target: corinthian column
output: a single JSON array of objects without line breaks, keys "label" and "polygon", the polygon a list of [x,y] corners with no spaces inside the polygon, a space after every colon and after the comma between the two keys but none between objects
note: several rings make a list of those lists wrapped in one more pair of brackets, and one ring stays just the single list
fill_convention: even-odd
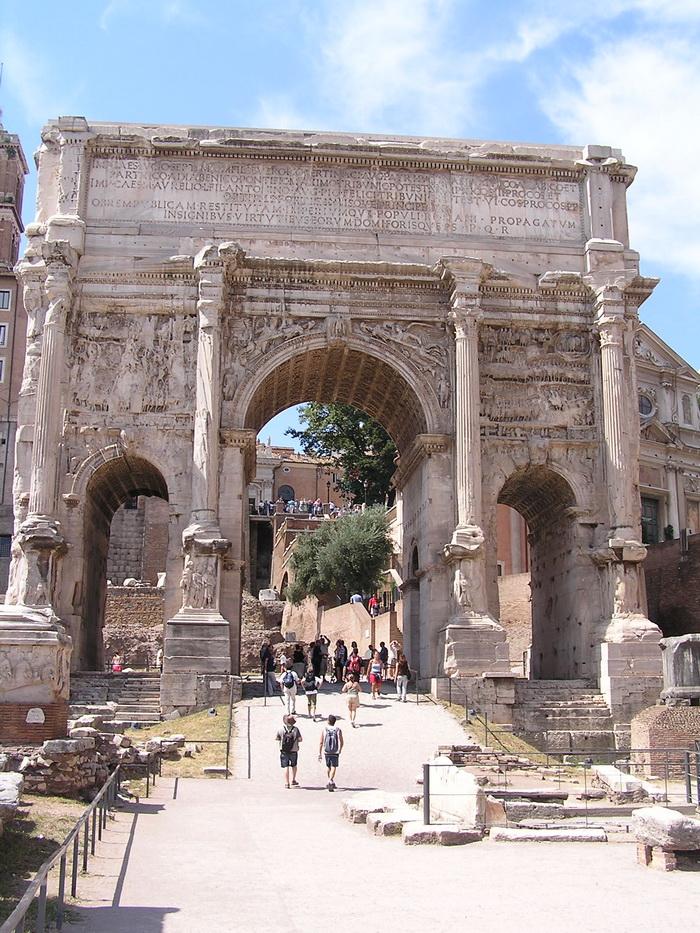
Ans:
[{"label": "corinthian column", "polygon": [[638,428],[631,424],[627,401],[628,395],[625,373],[624,342],[625,321],[624,316],[624,295],[618,287],[604,286],[598,290],[596,305],[596,323],[600,337],[603,402],[603,425],[606,477],[609,497],[611,533],[613,537],[633,538],[634,522],[631,506],[629,471],[630,467],[630,455],[629,430]]},{"label": "corinthian column", "polygon": [[56,557],[62,552],[64,544],[56,514],[57,482],[57,462],[62,422],[61,414],[63,402],[61,391],[65,354],[65,331],[66,317],[72,301],[73,280],[77,261],[76,252],[64,241],[42,244],[42,254],[44,270],[44,306],[40,312],[43,318],[32,449],[28,514],[17,535],[7,599],[8,603],[36,607],[50,607],[53,602]]},{"label": "corinthian column", "polygon": [[454,400],[454,458],[456,513],[456,523],[451,540],[443,549],[443,556],[452,574],[452,611],[448,625],[444,631],[444,671],[453,674],[470,674],[508,669],[508,651],[504,631],[488,613],[484,543],[482,527],[480,397],[478,346],[478,329],[482,314],[480,303],[480,283],[485,267],[480,261],[472,259],[445,259],[443,276],[450,284],[450,311],[447,318],[454,328],[455,347]]}]

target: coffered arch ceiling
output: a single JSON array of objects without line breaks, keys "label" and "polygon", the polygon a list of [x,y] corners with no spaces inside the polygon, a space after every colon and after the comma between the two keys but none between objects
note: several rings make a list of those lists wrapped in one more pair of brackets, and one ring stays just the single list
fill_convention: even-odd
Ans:
[{"label": "coffered arch ceiling", "polygon": [[245,426],[259,431],[267,421],[285,409],[298,404],[315,401],[322,403],[340,402],[354,406],[382,424],[395,442],[401,454],[407,451],[416,435],[427,432],[426,415],[418,395],[401,374],[385,360],[346,346],[309,349],[282,362],[266,376],[256,389],[247,408]]}]

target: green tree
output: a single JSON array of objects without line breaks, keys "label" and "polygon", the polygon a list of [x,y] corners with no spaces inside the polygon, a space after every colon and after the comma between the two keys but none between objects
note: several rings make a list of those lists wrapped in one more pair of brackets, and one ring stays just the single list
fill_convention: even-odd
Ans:
[{"label": "green tree", "polygon": [[379,506],[322,523],[316,532],[297,536],[291,563],[295,574],[294,582],[287,588],[287,598],[296,605],[307,596],[320,597],[329,592],[336,592],[346,601],[353,592],[370,593],[376,591],[383,570],[387,568],[392,550],[387,528],[386,513],[383,507]]},{"label": "green tree", "polygon": [[384,428],[373,419],[358,409],[350,405],[339,403],[324,404],[312,403],[300,407],[301,430],[289,429],[285,432],[300,441],[303,451],[307,454],[331,461],[338,466],[339,475],[336,486],[340,491],[353,496],[356,502],[362,503],[366,500],[367,504],[384,503],[391,492],[390,483],[395,467],[396,447]]}]

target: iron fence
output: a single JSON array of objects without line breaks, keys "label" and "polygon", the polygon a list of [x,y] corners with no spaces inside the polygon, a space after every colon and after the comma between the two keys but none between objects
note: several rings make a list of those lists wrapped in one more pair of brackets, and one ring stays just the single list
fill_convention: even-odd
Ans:
[{"label": "iron fence", "polygon": [[76,898],[79,872],[87,873],[90,855],[95,855],[97,841],[101,840],[103,831],[107,824],[108,812],[115,808],[120,788],[121,776],[120,766],[117,766],[70,832],[61,846],[45,861],[29,884],[26,891],[13,911],[0,928],[0,933],[25,933],[28,912],[37,898],[37,916],[34,928],[35,933],[45,933],[47,926],[48,876],[58,862],[59,869],[56,922],[56,929],[62,931],[65,917],[66,884],[69,880],[71,897]]}]

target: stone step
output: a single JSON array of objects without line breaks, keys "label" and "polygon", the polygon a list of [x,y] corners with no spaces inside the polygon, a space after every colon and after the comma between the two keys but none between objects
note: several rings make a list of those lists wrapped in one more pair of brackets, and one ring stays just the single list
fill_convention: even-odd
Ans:
[{"label": "stone step", "polygon": [[554,754],[568,754],[572,752],[578,752],[589,753],[597,751],[615,751],[615,738],[612,730],[580,730],[566,729],[564,730],[521,731],[533,745]]},{"label": "stone step", "polygon": [[402,838],[405,845],[441,845],[446,846],[463,845],[479,841],[484,837],[481,829],[467,828],[459,823],[425,825],[421,822],[404,823],[402,830]]},{"label": "stone step", "polygon": [[492,841],[507,842],[607,842],[607,836],[604,830],[599,828],[525,828],[495,827],[490,830],[489,836]]}]

